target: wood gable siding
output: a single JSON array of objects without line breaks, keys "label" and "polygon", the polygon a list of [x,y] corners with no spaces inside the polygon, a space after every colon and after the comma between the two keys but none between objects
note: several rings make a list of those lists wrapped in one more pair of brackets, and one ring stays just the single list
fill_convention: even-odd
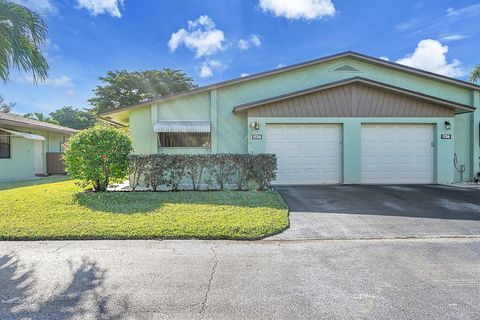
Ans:
[{"label": "wood gable siding", "polygon": [[269,103],[248,109],[248,117],[454,117],[454,109],[445,106],[425,101],[397,93],[366,85],[355,83],[331,88],[286,99]]}]

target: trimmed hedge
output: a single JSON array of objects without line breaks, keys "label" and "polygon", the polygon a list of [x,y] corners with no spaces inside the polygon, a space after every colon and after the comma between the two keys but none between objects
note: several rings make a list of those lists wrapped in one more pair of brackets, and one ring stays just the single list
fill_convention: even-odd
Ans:
[{"label": "trimmed hedge", "polygon": [[192,190],[199,190],[202,183],[206,185],[206,189],[217,189],[224,190],[227,185],[235,185],[237,190],[267,190],[276,176],[277,163],[275,154],[214,154],[180,155],[155,154],[151,155],[130,155],[129,178],[130,186],[134,191],[141,183],[156,192],[160,186],[167,186],[175,191],[179,190],[180,184],[187,179],[188,183],[181,184]]}]

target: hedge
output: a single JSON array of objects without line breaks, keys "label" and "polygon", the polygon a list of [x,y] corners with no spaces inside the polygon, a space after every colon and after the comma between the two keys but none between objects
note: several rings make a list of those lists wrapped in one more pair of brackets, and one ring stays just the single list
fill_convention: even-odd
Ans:
[{"label": "hedge", "polygon": [[182,184],[183,189],[199,190],[203,182],[207,189],[218,189],[223,190],[229,185],[234,185],[237,190],[267,190],[276,176],[277,163],[275,154],[208,154],[184,155],[152,154],[154,155],[130,155],[129,178],[130,186],[134,191],[141,183],[156,192],[160,186],[166,186],[175,191],[179,190],[181,182],[188,182]]}]

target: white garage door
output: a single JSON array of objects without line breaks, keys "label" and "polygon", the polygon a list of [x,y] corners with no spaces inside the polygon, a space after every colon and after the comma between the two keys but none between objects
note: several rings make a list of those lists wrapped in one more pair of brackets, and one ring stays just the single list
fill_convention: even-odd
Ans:
[{"label": "white garage door", "polygon": [[267,152],[277,154],[278,167],[277,178],[274,184],[323,184],[340,183],[341,179],[341,129],[340,125],[330,124],[321,125],[305,124],[307,125],[287,124],[267,125]]},{"label": "white garage door", "polygon": [[362,183],[369,183],[387,184],[404,183],[411,183],[415,184],[430,183],[434,182],[433,176],[434,166],[433,125],[422,125],[362,125]]}]

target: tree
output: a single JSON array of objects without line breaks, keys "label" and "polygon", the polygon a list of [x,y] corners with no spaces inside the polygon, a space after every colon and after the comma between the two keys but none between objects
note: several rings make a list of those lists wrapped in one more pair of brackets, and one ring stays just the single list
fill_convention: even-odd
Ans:
[{"label": "tree", "polygon": [[99,113],[116,108],[130,105],[161,96],[178,93],[189,90],[196,87],[192,78],[188,76],[182,71],[165,68],[161,70],[153,70],[129,72],[125,70],[117,71],[109,71],[106,77],[98,78],[105,84],[102,86],[97,86],[94,90],[95,97],[90,99],[89,102],[93,107],[94,113]]},{"label": "tree", "polygon": [[469,80],[474,83],[476,83],[480,81],[480,65],[476,65],[473,69],[470,74]]},{"label": "tree", "polygon": [[15,107],[15,103],[10,103],[6,102],[3,96],[1,94],[0,96],[0,112],[7,113],[11,113],[13,110],[14,105]]},{"label": "tree", "polygon": [[94,191],[105,191],[112,180],[120,180],[125,178],[128,173],[129,162],[128,155],[133,151],[132,142],[128,134],[118,129],[105,125],[97,125],[97,126],[80,131],[69,139],[66,145],[63,157],[66,165],[66,171],[75,179],[81,180],[86,184],[91,183]]},{"label": "tree", "polygon": [[59,125],[58,121],[55,120],[47,116],[42,113],[36,112],[32,112],[34,113],[28,113],[24,114],[24,117],[40,121]]},{"label": "tree", "polygon": [[96,122],[96,118],[92,113],[88,111],[75,108],[71,106],[65,106],[49,114],[52,119],[56,121],[61,125],[67,127],[80,130],[88,128],[94,126]]},{"label": "tree", "polygon": [[48,64],[41,51],[41,47],[45,45],[47,34],[47,27],[38,14],[21,5],[8,2],[4,0],[0,0],[0,77],[4,82],[8,81],[10,69],[14,68],[28,72],[31,72],[35,83],[46,78],[48,70]]}]

